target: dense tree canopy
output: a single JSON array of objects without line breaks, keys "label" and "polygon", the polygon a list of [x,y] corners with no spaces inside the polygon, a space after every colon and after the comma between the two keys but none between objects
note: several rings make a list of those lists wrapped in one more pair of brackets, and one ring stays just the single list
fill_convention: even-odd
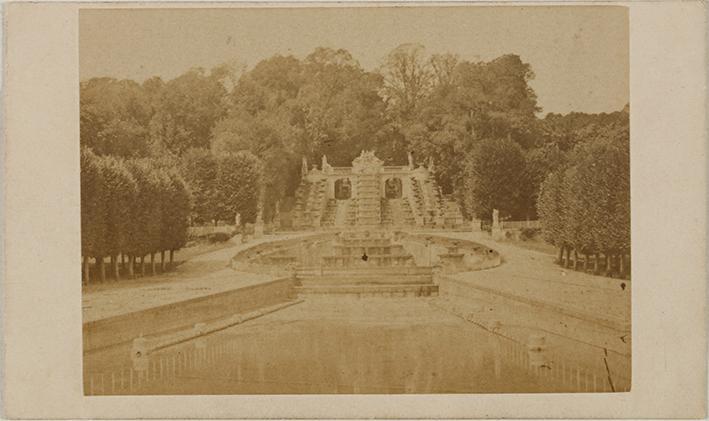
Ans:
[{"label": "dense tree canopy", "polygon": [[524,212],[523,191],[520,187],[525,181],[525,158],[521,147],[510,139],[487,139],[479,142],[466,164],[465,177],[465,199],[466,207],[475,215],[481,218],[491,215],[494,209],[499,209],[502,218],[519,215]]},{"label": "dense tree canopy", "polygon": [[[538,206],[545,238],[560,249],[560,255],[565,251],[585,255],[584,264],[589,261],[589,255],[596,255],[594,263],[598,266],[598,255],[619,256],[618,270],[622,273],[624,260],[630,249],[630,230],[629,137],[627,114],[625,120],[618,118],[608,125],[597,126],[590,130],[593,137],[574,146],[567,165],[558,168],[547,177],[540,190]],[[607,263],[605,269],[610,270],[612,263]],[[576,256],[574,264],[578,265],[579,260]]]},{"label": "dense tree canopy", "polygon": [[145,256],[149,255],[154,264],[154,254],[178,249],[184,245],[186,240],[191,197],[187,185],[175,170],[159,166],[152,160],[145,158],[125,159],[109,155],[100,157],[84,146],[81,150],[81,184],[82,254],[84,258],[84,281],[89,282],[89,258],[94,258],[99,271],[99,279],[105,279],[104,258],[110,257],[112,264],[112,275],[116,281],[119,277],[118,256],[129,259],[123,263],[128,265],[128,276],[132,276],[135,258],[141,258],[141,271],[145,273]]},{"label": "dense tree canopy", "polygon": [[[273,216],[276,203],[290,203],[299,181],[302,156],[313,164],[326,154],[331,165],[347,165],[364,149],[373,150],[388,165],[402,165],[410,151],[418,165],[433,160],[436,168],[435,176],[444,193],[455,193],[467,217],[490,219],[491,209],[499,209],[503,216],[518,219],[542,217],[547,238],[559,246],[593,251],[601,246],[618,251],[627,248],[628,181],[621,139],[627,139],[628,110],[599,114],[572,113],[541,116],[536,96],[529,84],[535,73],[518,55],[508,54],[489,61],[467,61],[449,53],[429,54],[421,44],[402,44],[385,56],[377,69],[366,71],[346,49],[318,48],[304,58],[277,54],[248,69],[223,64],[210,70],[193,69],[167,82],[156,76],[141,83],[100,77],[81,82],[82,208],[82,232],[84,255],[112,253],[126,241],[137,256],[182,245],[179,235],[165,244],[152,243],[151,227],[139,230],[124,220],[149,221],[157,227],[163,219],[182,229],[184,207],[188,207],[192,222],[231,221],[238,212],[246,222],[256,218],[256,208],[261,202],[266,222]],[[100,237],[116,232],[117,242],[107,246]],[[582,226],[590,221],[599,228],[590,235]],[[111,182],[105,188],[97,182],[102,175]],[[130,207],[127,219],[126,202],[142,204]],[[114,157],[116,161],[101,161],[104,157]]]}]

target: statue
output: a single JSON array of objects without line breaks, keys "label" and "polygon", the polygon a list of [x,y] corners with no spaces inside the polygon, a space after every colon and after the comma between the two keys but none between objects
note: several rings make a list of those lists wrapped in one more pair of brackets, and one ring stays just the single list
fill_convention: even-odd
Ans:
[{"label": "statue", "polygon": [[331,173],[332,171],[332,167],[327,161],[327,157],[323,153],[322,158],[321,169],[323,173]]},{"label": "statue", "polygon": [[499,213],[498,209],[493,209],[492,216],[493,222],[492,220],[492,225],[490,234],[494,240],[505,240],[505,233],[500,222]]},{"label": "statue", "polygon": [[500,228],[499,216],[499,212],[497,209],[493,209],[492,216],[493,221],[492,224],[493,228]]},{"label": "statue", "polygon": [[429,173],[433,174],[435,173],[434,162],[433,156],[430,156],[429,159],[429,163],[428,167]]},{"label": "statue", "polygon": [[413,170],[414,168],[414,161],[412,153],[409,151],[407,154],[408,162],[408,166],[410,170]]},{"label": "statue", "polygon": [[258,207],[258,211],[256,221],[255,223],[258,224],[263,224],[263,206],[259,205]]},{"label": "statue", "polygon": [[259,194],[259,198],[257,204],[257,215],[256,220],[254,226],[255,231],[254,232],[254,237],[257,238],[261,237],[263,235],[264,227],[263,217],[264,201],[264,196],[265,192],[262,186]]},{"label": "statue", "polygon": [[272,222],[273,224],[276,228],[280,228],[280,201],[276,201],[275,206],[273,218]]},{"label": "statue", "polygon": [[374,151],[367,151],[363,150],[360,155],[352,161],[352,167],[354,173],[378,173],[383,166],[383,162],[374,155]]},{"label": "statue", "polygon": [[302,158],[301,171],[301,178],[305,178],[308,174],[308,166],[307,159],[304,155]]}]

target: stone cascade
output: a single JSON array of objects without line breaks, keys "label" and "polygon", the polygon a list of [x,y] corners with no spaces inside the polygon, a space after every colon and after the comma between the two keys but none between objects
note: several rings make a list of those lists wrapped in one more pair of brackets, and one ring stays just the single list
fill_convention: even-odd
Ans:
[{"label": "stone cascade", "polygon": [[336,215],[338,207],[337,200],[333,199],[328,199],[327,204],[323,213],[322,218],[322,223],[321,225],[325,227],[330,226],[334,226],[336,222]]},{"label": "stone cascade", "polygon": [[425,210],[425,205],[423,192],[420,181],[416,177],[411,177],[410,180],[411,180],[413,201],[413,205],[412,209],[414,214],[417,218],[417,224],[422,225],[424,220]]},{"label": "stone cascade", "polygon": [[394,240],[391,235],[385,232],[366,232],[340,233],[330,248],[331,253],[321,256],[320,267],[302,266],[295,270],[299,293],[307,295],[318,294],[355,294],[361,296],[375,295],[394,296],[426,296],[437,295],[438,287],[432,280],[432,272],[430,267],[420,267],[415,265],[413,256],[407,252],[402,244]]},{"label": "stone cascade", "polygon": [[332,247],[334,254],[322,257],[323,265],[327,267],[345,267],[400,266],[413,265],[413,256],[405,251],[402,244],[392,242],[392,239],[384,233],[377,233],[381,235],[365,232],[364,236],[357,233],[341,235]]},{"label": "stone cascade", "polygon": [[436,180],[432,161],[427,167],[421,166],[415,167],[412,158],[407,166],[386,165],[370,151],[365,151],[352,161],[352,167],[332,167],[324,156],[320,170],[315,165],[310,171],[304,166],[301,184],[296,192],[293,220],[295,229],[320,228],[330,228],[391,226],[405,228],[449,228],[463,225],[460,209],[452,198],[443,196]]},{"label": "stone cascade", "polygon": [[381,206],[379,194],[379,177],[375,174],[363,174],[358,177],[357,184],[357,205],[356,224],[362,226],[379,225],[381,222]]},{"label": "stone cascade", "polygon": [[[337,202],[337,207],[335,211],[334,226],[342,226],[347,225],[350,213],[352,201],[350,200],[342,200]],[[352,226],[354,223],[352,221]]]},{"label": "stone cascade", "polygon": [[411,206],[407,198],[403,198],[401,201],[401,215],[402,215],[401,219],[405,225],[410,226],[416,226],[417,222],[415,217]]},{"label": "stone cascade", "polygon": [[443,212],[441,195],[437,184],[432,177],[427,177],[424,182],[425,197],[424,202],[426,206],[425,220],[424,225],[428,225],[432,226],[441,225],[443,221]]},{"label": "stone cascade", "polygon": [[322,225],[324,213],[326,212],[328,201],[325,195],[326,182],[322,180],[314,182],[303,181],[296,192],[296,199],[294,225],[299,228],[318,227]]},{"label": "stone cascade", "polygon": [[306,205],[308,201],[308,197],[312,183],[308,182],[304,180],[300,184],[297,189],[295,193],[295,201],[293,222],[296,227],[306,226],[307,222],[305,219],[305,213]]},{"label": "stone cascade", "polygon": [[412,210],[407,199],[405,197],[400,199],[382,199],[382,225],[391,226],[408,226],[412,227],[417,225],[417,223]]},{"label": "stone cascade", "polygon": [[444,208],[444,225],[447,227],[458,227],[464,225],[464,219],[459,205],[453,197],[449,196],[443,196]]},{"label": "stone cascade", "polygon": [[352,199],[354,200],[351,200],[346,210],[345,223],[346,226],[355,226],[356,224],[357,208],[358,210],[356,199]]},{"label": "stone cascade", "polygon": [[383,198],[381,200],[381,224],[387,226],[393,225],[392,208],[391,210],[390,200]]}]

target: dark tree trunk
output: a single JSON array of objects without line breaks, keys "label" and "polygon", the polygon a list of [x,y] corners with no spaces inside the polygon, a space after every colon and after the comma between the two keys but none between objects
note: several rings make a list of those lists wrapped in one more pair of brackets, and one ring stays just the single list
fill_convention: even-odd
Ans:
[{"label": "dark tree trunk", "polygon": [[155,275],[156,273],[155,257],[155,253],[150,253],[150,259],[151,271],[151,275]]},{"label": "dark tree trunk", "polygon": [[169,253],[169,268],[172,269],[173,269],[174,261],[174,250],[171,249]]},{"label": "dark tree trunk", "polygon": [[131,256],[128,256],[128,275],[130,279],[134,279],[134,268],[135,258],[133,255],[129,255]]},{"label": "dark tree trunk", "polygon": [[605,257],[605,276],[610,276],[611,270],[611,259],[609,254],[608,253],[604,253]]},{"label": "dark tree trunk", "polygon": [[632,255],[628,254],[624,256],[626,257],[624,264],[625,262],[625,274],[627,279],[630,279],[631,275],[631,269],[632,265],[631,260],[631,256]]},{"label": "dark tree trunk", "polygon": [[560,266],[563,262],[563,254],[564,250],[563,246],[559,248],[559,252],[557,262]]},{"label": "dark tree trunk", "polygon": [[588,253],[584,253],[584,262],[583,266],[584,272],[586,272],[588,271],[589,255]]},{"label": "dark tree trunk", "polygon": [[89,261],[89,257],[84,255],[83,260],[82,266],[83,276],[83,281],[84,285],[88,285],[90,281]]},{"label": "dark tree trunk", "polygon": [[125,253],[121,253],[121,261],[122,265],[121,270],[124,274],[127,272],[127,259]]},{"label": "dark tree trunk", "polygon": [[578,270],[579,268],[579,261],[577,249],[574,249],[574,270]]},{"label": "dark tree trunk", "polygon": [[570,266],[571,254],[571,248],[567,247],[566,250],[566,257],[564,266],[567,268]]},{"label": "dark tree trunk", "polygon": [[119,269],[118,260],[118,256],[111,256],[112,268],[113,273],[113,277],[115,281],[119,281],[120,279]]},{"label": "dark tree trunk", "polygon": [[161,257],[160,268],[161,272],[165,272],[165,252],[163,249],[161,252]]},{"label": "dark tree trunk", "polygon": [[100,282],[104,282],[106,278],[106,274],[105,267],[104,258],[105,257],[101,256],[96,258],[96,264],[98,265],[99,271],[99,280]]}]

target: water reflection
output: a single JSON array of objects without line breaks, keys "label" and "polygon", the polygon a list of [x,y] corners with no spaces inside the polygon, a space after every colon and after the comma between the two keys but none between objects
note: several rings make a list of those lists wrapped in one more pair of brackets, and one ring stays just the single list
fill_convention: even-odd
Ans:
[{"label": "water reflection", "polygon": [[335,304],[305,303],[301,309],[289,309],[264,318],[126,361],[126,366],[106,374],[100,355],[86,366],[87,394],[225,394],[438,393],[533,392],[603,390],[595,376],[583,376],[570,370],[550,370],[550,366],[531,364],[526,347],[459,320],[425,304],[422,299],[410,299],[398,304],[387,304],[388,299],[374,302],[374,306],[398,305],[412,312],[406,320],[391,318],[396,312],[386,307],[378,313],[355,301],[352,308],[364,308],[362,320],[353,316],[346,319],[333,317],[344,310]]}]

